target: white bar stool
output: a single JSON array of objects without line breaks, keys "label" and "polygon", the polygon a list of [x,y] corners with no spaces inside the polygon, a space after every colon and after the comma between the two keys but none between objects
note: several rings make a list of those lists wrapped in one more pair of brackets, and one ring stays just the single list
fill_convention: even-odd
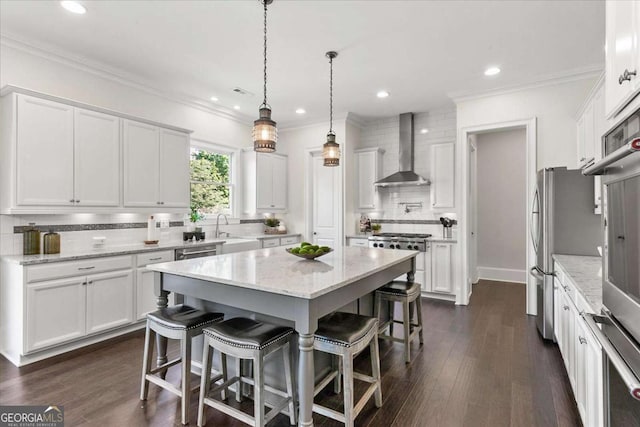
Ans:
[{"label": "white bar stool", "polygon": [[[175,394],[181,398],[182,424],[189,424],[189,398],[191,393],[199,388],[190,389],[191,359],[191,339],[196,336],[201,335],[204,328],[222,320],[224,313],[212,313],[203,311],[184,305],[177,305],[172,307],[163,308],[147,315],[140,399],[146,401],[148,396],[149,382],[153,383]],[[181,348],[180,358],[175,359],[153,369],[152,368],[152,357],[156,333],[166,338],[180,340]],[[163,379],[168,368],[182,362],[181,383],[181,389]],[[201,376],[209,378],[209,374]]]},{"label": "white bar stool", "polygon": [[[334,355],[339,358],[338,368],[330,373],[318,383],[314,390],[314,397],[334,379],[334,391],[339,392],[340,377],[343,373],[344,413],[340,413],[334,410],[314,403],[312,411],[344,423],[348,427],[352,427],[356,418],[370,398],[374,394],[376,407],[380,408],[382,404],[380,365],[378,342],[378,319],[350,313],[335,312],[320,319],[317,330],[315,334],[314,349]],[[370,347],[372,370],[372,377],[353,371],[353,359],[368,346]],[[354,378],[371,384],[354,406]]]},{"label": "white bar stool", "polygon": [[[423,334],[421,304],[421,285],[415,282],[399,281],[393,281],[375,291],[374,316],[379,319],[382,301],[386,301],[390,303],[390,319],[380,325],[378,332],[381,339],[389,340],[399,342],[403,342],[405,347],[405,362],[410,364],[410,350],[411,342],[418,334],[420,346],[423,344]],[[402,303],[403,313],[403,321],[398,321],[394,319],[394,306],[396,302]],[[404,333],[402,339],[393,337],[393,325],[396,323],[403,324]],[[415,308],[417,319],[417,323],[412,323],[412,308]],[[389,335],[383,333],[388,326]]]},{"label": "white bar stool", "polygon": [[[293,328],[274,325],[247,318],[237,317],[215,324],[203,330],[204,338],[203,357],[203,369],[209,370],[211,366],[214,350],[221,351],[222,370],[222,384],[210,390],[210,378],[202,375],[198,410],[198,426],[205,426],[205,405],[212,407],[247,424],[262,427],[287,406],[291,425],[296,425],[296,417],[290,357],[290,341],[293,334]],[[278,350],[282,350],[286,388],[286,393],[266,385],[264,381],[264,360],[266,356]],[[236,382],[236,400],[240,403],[242,396],[241,389],[243,383],[253,386],[254,412],[253,417],[223,402],[227,397],[227,388]],[[265,415],[265,390],[284,398],[279,402],[272,405],[272,409]],[[253,363],[253,379],[242,376],[240,359],[250,359]],[[237,375],[230,379],[227,378],[226,356],[236,357],[236,365]],[[211,397],[216,391],[221,391],[222,400]]]}]

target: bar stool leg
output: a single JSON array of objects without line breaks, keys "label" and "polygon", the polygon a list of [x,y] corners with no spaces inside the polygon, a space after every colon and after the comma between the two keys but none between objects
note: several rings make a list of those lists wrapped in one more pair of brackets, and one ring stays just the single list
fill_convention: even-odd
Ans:
[{"label": "bar stool leg", "polygon": [[181,390],[182,424],[185,425],[189,423],[190,382],[191,364],[191,337],[187,332],[183,332],[181,340],[181,363],[182,371]]},{"label": "bar stool leg", "polygon": [[210,388],[210,379],[211,363],[214,351],[211,349],[207,339],[205,337],[203,345],[203,353],[202,357],[203,365],[201,374],[200,391],[199,395],[198,412],[197,425],[200,427],[204,426],[205,422],[205,409],[204,400],[208,393]]},{"label": "bar stool leg", "polygon": [[[221,357],[222,381],[225,384],[228,378],[227,365],[227,357],[225,353],[222,352],[220,353]],[[227,400],[228,396],[227,394],[228,392],[228,388],[226,387],[221,390],[221,396],[222,400]]]},{"label": "bar stool leg", "polygon": [[[287,393],[289,396],[294,396],[293,389],[292,377],[293,375],[290,357],[290,344],[288,343],[282,348],[285,373],[285,380]],[[293,397],[292,397],[288,405],[290,417],[290,424],[295,426],[296,422],[295,402]]]},{"label": "bar stool leg", "polygon": [[416,306],[417,318],[417,322],[420,328],[419,333],[419,342],[421,346],[424,342],[423,337],[422,316],[422,312],[421,297],[418,297],[415,301]]},{"label": "bar stool leg", "polygon": [[379,345],[378,341],[378,337],[377,333],[376,333],[370,344],[371,359],[372,367],[372,375],[376,382],[377,387],[374,393],[375,403],[376,407],[379,408],[382,406],[381,376],[380,369]]},{"label": "bar stool leg", "polygon": [[149,326],[148,320],[145,335],[145,339],[143,359],[143,364],[141,384],[140,400],[147,400],[149,387],[149,382],[146,378],[146,375],[151,371],[151,367],[153,352],[155,333]]},{"label": "bar stool leg", "polygon": [[[242,378],[242,359],[238,357],[237,357],[235,361],[236,376],[237,374],[238,378]],[[240,380],[236,385],[236,399],[237,403],[242,401],[242,383]]]},{"label": "bar stool leg", "polygon": [[389,329],[389,335],[393,337],[394,323],[394,314],[395,305],[394,301],[389,300],[387,304],[388,306],[389,316],[390,320]]},{"label": "bar stool leg", "polygon": [[378,293],[376,291],[374,298],[374,310],[373,317],[377,319],[380,319],[381,304],[382,302],[380,297]]},{"label": "bar stool leg", "polygon": [[345,427],[354,427],[354,421],[353,384],[354,380],[353,375],[353,360],[352,355],[347,352],[343,352],[342,356],[343,362],[343,368],[344,370],[343,375],[344,381],[343,385],[344,395],[344,405]]},{"label": "bar stool leg", "polygon": [[410,303],[406,299],[402,302],[403,308],[403,320],[404,334],[405,356],[405,363],[410,363],[410,326],[411,328],[410,321]]},{"label": "bar stool leg", "polygon": [[254,359],[254,368],[253,366],[254,374],[254,414],[256,426],[263,427],[265,423],[264,402],[264,373],[262,356],[260,355]]}]

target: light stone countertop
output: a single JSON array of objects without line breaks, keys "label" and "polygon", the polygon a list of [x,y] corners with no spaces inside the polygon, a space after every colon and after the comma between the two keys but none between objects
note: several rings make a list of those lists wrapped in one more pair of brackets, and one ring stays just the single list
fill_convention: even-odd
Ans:
[{"label": "light stone countertop", "polygon": [[142,243],[137,243],[129,245],[111,246],[100,248],[89,249],[77,252],[64,252],[59,254],[19,255],[12,255],[0,256],[0,260],[23,265],[31,265],[87,259],[110,256],[127,255],[139,253],[180,249],[194,246],[194,247],[211,244],[224,244],[229,245],[254,241],[255,239],[224,238],[226,239],[213,239],[194,242],[175,241],[161,241],[155,245],[146,245]]},{"label": "light stone countertop", "polygon": [[301,238],[301,233],[287,233],[285,234],[267,234],[249,235],[245,235],[235,236],[233,237],[244,239],[257,240],[261,240],[273,238],[284,238],[289,237],[300,236]]},{"label": "light stone countertop", "polygon": [[283,247],[276,247],[179,261],[155,264],[148,266],[150,270],[241,287],[255,289],[275,294],[286,295],[307,299],[313,299],[339,288],[416,256],[420,252],[407,250],[401,251],[374,249],[359,247],[340,247],[329,253],[314,260],[306,260],[287,253]]},{"label": "light stone countertop", "polygon": [[602,261],[601,257],[593,256],[582,256],[553,254],[553,258],[562,268],[567,274],[567,278],[573,283],[576,288],[583,296],[592,309],[594,314],[600,314],[603,307],[602,298],[602,280],[601,273]]},{"label": "light stone countertop", "polygon": [[443,238],[435,237],[431,237],[427,239],[427,241],[437,243],[457,243],[457,239],[453,238]]}]

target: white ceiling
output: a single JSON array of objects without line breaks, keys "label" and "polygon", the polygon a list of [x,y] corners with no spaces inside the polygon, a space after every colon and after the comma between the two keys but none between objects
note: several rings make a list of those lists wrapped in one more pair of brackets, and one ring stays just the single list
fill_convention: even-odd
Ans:
[{"label": "white ceiling", "polygon": [[[420,112],[451,105],[450,94],[481,92],[589,69],[604,68],[604,1],[292,1],[276,0],[269,8],[269,99],[275,120],[282,126],[328,119],[328,61],[323,54],[330,49],[340,53],[334,61],[334,112],[338,115],[350,112],[366,118],[390,116],[409,111]],[[259,1],[81,1],[88,9],[86,15],[74,15],[62,9],[57,1],[4,1],[0,2],[0,30],[4,36],[77,57],[166,92],[223,108],[239,105],[241,117],[249,122],[257,117],[257,109],[262,100],[262,7]],[[503,71],[496,77],[485,77],[482,72],[489,65],[498,65]],[[252,92],[254,96],[238,96],[231,89],[237,86]],[[383,101],[374,96],[379,89],[387,89],[392,95]],[[293,113],[298,106],[307,109],[305,117]],[[220,98],[217,104],[208,100],[213,94]]]}]

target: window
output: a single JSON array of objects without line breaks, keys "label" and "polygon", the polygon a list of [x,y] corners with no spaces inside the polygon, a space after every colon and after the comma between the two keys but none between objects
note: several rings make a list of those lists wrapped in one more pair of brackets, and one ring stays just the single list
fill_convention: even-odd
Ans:
[{"label": "window", "polygon": [[231,177],[232,169],[232,153],[210,147],[192,146],[190,159],[191,201],[191,217],[197,216],[201,218],[207,214],[224,213],[230,214],[232,210],[233,188]]}]

